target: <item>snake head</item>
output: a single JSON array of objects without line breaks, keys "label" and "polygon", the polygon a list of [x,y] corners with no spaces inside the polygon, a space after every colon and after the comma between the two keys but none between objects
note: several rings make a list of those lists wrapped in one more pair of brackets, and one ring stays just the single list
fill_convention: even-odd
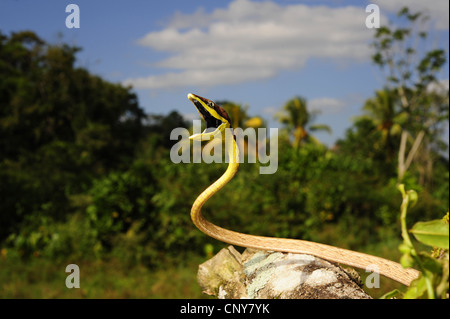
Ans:
[{"label": "snake head", "polygon": [[203,132],[199,134],[195,134],[189,137],[190,139],[197,140],[209,140],[211,136],[215,136],[219,134],[224,132],[225,128],[231,127],[230,122],[231,122],[229,117],[225,110],[210,100],[191,93],[189,93],[187,97],[194,105],[202,118],[206,123],[206,128]]}]

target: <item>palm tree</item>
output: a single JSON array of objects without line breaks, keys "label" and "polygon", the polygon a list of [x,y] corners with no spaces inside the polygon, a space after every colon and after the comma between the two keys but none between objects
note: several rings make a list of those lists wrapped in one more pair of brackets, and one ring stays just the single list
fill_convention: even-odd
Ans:
[{"label": "palm tree", "polygon": [[[265,124],[262,118],[258,116],[254,117],[250,117],[247,113],[249,106],[247,105],[243,106],[240,104],[229,101],[218,101],[217,104],[224,108],[230,117],[232,129],[240,128],[244,130],[248,128],[255,128],[253,129],[261,128],[265,126]],[[250,151],[252,156],[257,156],[258,152],[258,147],[259,146],[255,145],[256,148],[249,148],[247,139],[243,139],[243,149],[240,151],[245,155],[249,155]]]},{"label": "palm tree", "polygon": [[313,142],[317,144],[321,144],[318,140],[311,136],[308,131],[326,131],[331,134],[331,129],[328,125],[320,124],[311,125],[315,114],[308,112],[307,107],[306,99],[302,97],[298,96],[289,100],[283,107],[283,111],[275,116],[281,123],[285,124],[293,136],[294,139],[293,144],[296,149],[305,142]]},{"label": "palm tree", "polygon": [[239,127],[243,129],[250,127],[256,128],[265,126],[263,120],[259,117],[250,117],[247,113],[248,105],[243,106],[240,104],[228,101],[217,102],[217,104],[224,108],[230,117],[231,121],[232,121],[231,125],[234,129]]},{"label": "palm tree", "polygon": [[380,134],[380,139],[378,143],[374,145],[375,148],[380,149],[385,149],[387,154],[387,159],[392,160],[396,150],[397,146],[395,142],[401,134],[403,125],[406,121],[408,117],[407,113],[398,111],[399,106],[397,94],[393,91],[386,89],[377,91],[375,97],[366,101],[363,110],[367,113],[359,118],[366,118],[370,120],[376,129],[373,134]]}]

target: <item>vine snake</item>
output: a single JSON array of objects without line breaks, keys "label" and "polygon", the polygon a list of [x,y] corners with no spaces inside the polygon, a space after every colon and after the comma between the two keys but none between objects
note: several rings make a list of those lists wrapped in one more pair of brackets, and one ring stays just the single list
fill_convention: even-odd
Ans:
[{"label": "vine snake", "polygon": [[[383,258],[332,246],[298,239],[279,238],[258,236],[236,232],[218,226],[205,219],[201,213],[202,206],[234,177],[239,167],[238,155],[239,150],[234,136],[231,143],[226,143],[229,160],[229,164],[224,174],[197,197],[191,209],[191,218],[195,226],[206,234],[220,241],[237,246],[253,248],[268,251],[273,251],[312,255],[333,262],[348,265],[355,268],[375,270],[382,275],[408,286],[418,277],[419,272],[411,268],[405,269],[398,263]],[[191,135],[189,139],[200,141],[208,140],[219,135],[224,136],[225,129],[231,128],[230,119],[225,110],[210,100],[191,93],[187,97],[194,105],[202,118],[206,123],[207,127],[203,133]]]}]

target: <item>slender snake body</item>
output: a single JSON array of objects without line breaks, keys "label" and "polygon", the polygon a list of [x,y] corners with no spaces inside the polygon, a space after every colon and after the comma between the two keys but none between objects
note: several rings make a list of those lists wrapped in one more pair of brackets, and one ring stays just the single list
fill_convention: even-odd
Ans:
[{"label": "slender snake body", "polygon": [[[233,178],[239,168],[239,164],[237,160],[239,151],[236,142],[232,138],[232,143],[228,143],[229,165],[224,174],[197,197],[191,209],[191,218],[196,227],[206,234],[220,241],[239,246],[271,251],[285,252],[312,255],[332,262],[339,263],[362,269],[370,269],[407,286],[420,275],[418,271],[411,268],[405,269],[398,263],[379,257],[323,244],[303,240],[257,236],[233,231],[215,225],[204,218],[201,213],[201,208],[207,201]],[[226,112],[212,101],[193,94],[188,94],[188,98],[193,102],[202,117],[207,123],[208,128],[212,127],[217,129],[213,132],[193,135],[190,139],[204,140],[223,132],[225,128],[230,128],[230,121]]]}]

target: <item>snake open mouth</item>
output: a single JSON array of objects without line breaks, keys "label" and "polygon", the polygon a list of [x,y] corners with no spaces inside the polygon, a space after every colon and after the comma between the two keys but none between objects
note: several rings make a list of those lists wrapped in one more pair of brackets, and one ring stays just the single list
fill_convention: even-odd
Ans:
[{"label": "snake open mouth", "polygon": [[[213,116],[205,107],[200,101],[200,100],[209,107],[213,109],[217,112],[222,113],[223,109],[222,109],[214,104],[214,102],[191,93],[188,97],[190,101],[194,104],[203,120],[205,120],[206,124],[206,131],[210,131],[210,129],[217,129],[224,122],[219,119]],[[221,110],[218,109],[220,108]]]}]

